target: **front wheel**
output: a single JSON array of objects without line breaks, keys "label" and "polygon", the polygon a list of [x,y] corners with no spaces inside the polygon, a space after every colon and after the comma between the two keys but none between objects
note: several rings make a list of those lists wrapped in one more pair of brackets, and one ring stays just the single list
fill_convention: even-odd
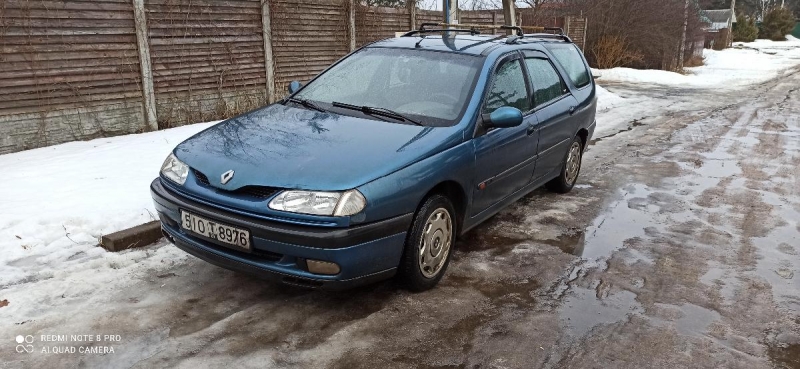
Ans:
[{"label": "front wheel", "polygon": [[407,237],[398,275],[399,280],[410,290],[417,292],[424,291],[434,287],[442,277],[449,263],[453,243],[455,239],[456,231],[455,212],[450,200],[441,195],[434,195],[427,198],[416,214],[410,231]]},{"label": "front wheel", "polygon": [[576,136],[573,140],[566,155],[561,171],[558,177],[547,183],[546,186],[551,191],[559,193],[566,193],[570,192],[576,183],[581,166],[583,149],[583,143],[581,138]]}]

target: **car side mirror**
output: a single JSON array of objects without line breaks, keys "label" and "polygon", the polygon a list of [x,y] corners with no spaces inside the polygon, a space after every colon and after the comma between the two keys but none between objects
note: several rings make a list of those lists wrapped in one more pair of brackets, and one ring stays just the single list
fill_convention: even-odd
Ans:
[{"label": "car side mirror", "polygon": [[505,106],[507,107],[501,107],[489,114],[482,114],[483,123],[487,125],[487,128],[491,127],[500,128],[509,128],[518,126],[522,124],[523,118],[522,112],[517,108]]},{"label": "car side mirror", "polygon": [[302,84],[300,82],[296,81],[291,81],[288,86],[288,92],[291,94],[293,94],[299,90],[302,86]]}]

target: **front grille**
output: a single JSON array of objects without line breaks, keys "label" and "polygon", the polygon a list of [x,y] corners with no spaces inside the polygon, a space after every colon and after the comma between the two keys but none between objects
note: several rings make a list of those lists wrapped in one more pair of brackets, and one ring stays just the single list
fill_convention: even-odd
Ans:
[{"label": "front grille", "polygon": [[258,186],[246,186],[231,192],[236,194],[254,197],[262,199],[265,199],[270,197],[280,190],[272,187]]},{"label": "front grille", "polygon": [[[223,191],[229,193],[240,196],[255,197],[253,198],[264,199],[269,198],[280,190],[279,188],[260,186],[245,186],[232,191],[227,191],[223,189],[219,189],[219,191]],[[211,186],[208,177],[199,171],[192,169],[198,183],[204,186]]]},{"label": "front grille", "polygon": [[210,185],[210,183],[208,177],[202,173],[196,170],[193,170],[194,174],[197,179],[197,182],[201,184],[206,186]]}]

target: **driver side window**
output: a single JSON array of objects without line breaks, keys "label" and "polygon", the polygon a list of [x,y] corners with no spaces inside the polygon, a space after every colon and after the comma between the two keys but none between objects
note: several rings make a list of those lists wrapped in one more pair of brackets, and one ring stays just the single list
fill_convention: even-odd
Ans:
[{"label": "driver side window", "polygon": [[496,69],[491,88],[486,98],[483,108],[483,114],[490,114],[500,107],[509,106],[514,107],[523,112],[531,110],[525,78],[520,61],[517,59],[507,61]]}]

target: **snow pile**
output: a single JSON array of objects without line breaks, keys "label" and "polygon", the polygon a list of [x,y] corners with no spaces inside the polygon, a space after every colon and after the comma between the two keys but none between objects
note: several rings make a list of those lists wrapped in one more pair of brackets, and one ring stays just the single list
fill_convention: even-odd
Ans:
[{"label": "snow pile", "polygon": [[794,40],[777,42],[768,40],[757,40],[751,43],[736,43],[733,48],[720,51],[710,50],[704,50],[704,65],[699,67],[687,68],[687,75],[659,70],[641,70],[626,68],[617,68],[593,71],[601,74],[600,83],[610,81],[643,84],[672,86],[688,88],[739,88],[766,81],[778,76],[787,69],[797,66],[800,59],[800,41]]},{"label": "snow pile", "polygon": [[[0,204],[4,205],[0,217],[0,289],[11,284],[53,277],[69,268],[100,257],[106,251],[96,246],[100,236],[154,220],[154,210],[149,193],[149,184],[157,175],[161,164],[170,151],[181,141],[214,123],[204,123],[156,132],[64,144],[0,156],[0,172],[4,173],[4,180],[0,182]],[[92,268],[91,264],[81,268]]]},{"label": "snow pile", "polygon": [[596,91],[598,99],[598,104],[597,108],[598,112],[604,112],[616,107],[628,103],[627,99],[624,98],[614,93],[599,85],[597,85],[597,90]]}]

